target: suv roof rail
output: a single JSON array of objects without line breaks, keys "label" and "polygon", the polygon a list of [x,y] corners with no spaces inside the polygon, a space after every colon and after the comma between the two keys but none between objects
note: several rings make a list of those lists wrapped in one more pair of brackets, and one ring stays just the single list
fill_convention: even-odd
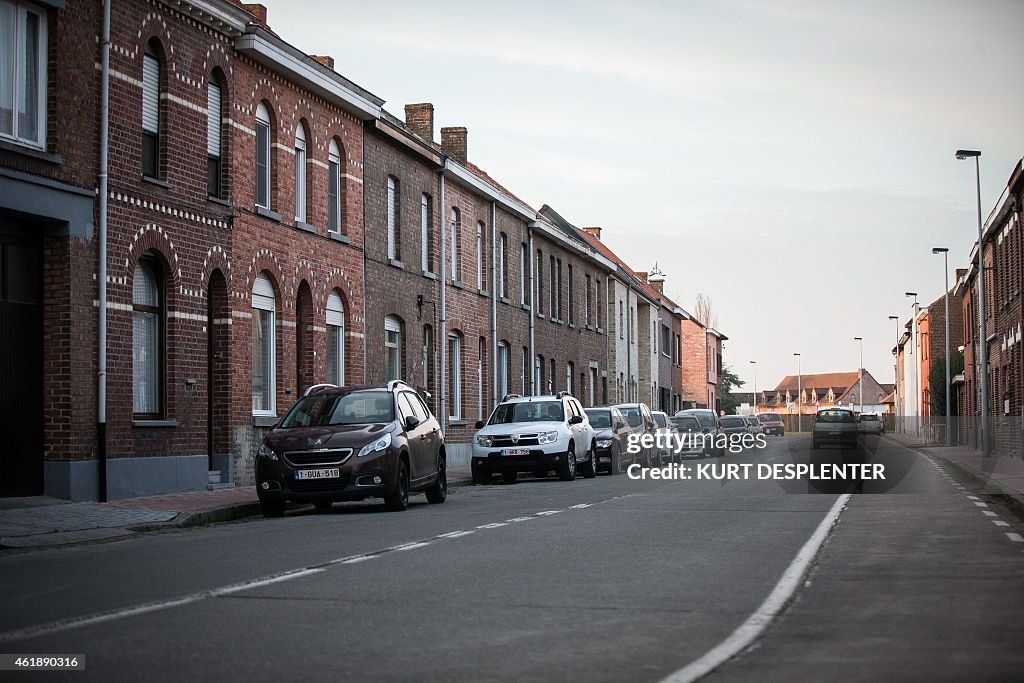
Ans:
[{"label": "suv roof rail", "polygon": [[517,393],[509,393],[504,396],[501,400],[504,402],[514,398],[522,398],[522,395]]},{"label": "suv roof rail", "polygon": [[309,387],[303,392],[303,398],[323,391],[329,389],[337,389],[338,385],[327,383],[322,383],[320,384],[316,384]]},{"label": "suv roof rail", "polygon": [[392,391],[398,388],[402,387],[406,387],[413,390],[413,387],[403,380],[396,379],[388,382],[386,386],[389,391]]},{"label": "suv roof rail", "polygon": [[560,391],[555,394],[555,397],[561,399],[559,398],[568,397],[572,397],[572,396],[571,392],[567,391]]}]

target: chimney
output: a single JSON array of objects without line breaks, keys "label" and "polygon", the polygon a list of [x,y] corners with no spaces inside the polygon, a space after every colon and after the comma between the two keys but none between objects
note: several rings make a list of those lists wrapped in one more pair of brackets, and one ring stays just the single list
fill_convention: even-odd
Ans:
[{"label": "chimney", "polygon": [[661,294],[664,294],[664,287],[665,279],[658,277],[649,280],[649,284],[657,291]]},{"label": "chimney", "polygon": [[601,236],[602,228],[594,226],[595,227],[585,227],[581,228],[583,231],[601,241]]},{"label": "chimney", "polygon": [[644,282],[648,282],[648,274],[650,274],[646,271],[636,271],[636,273]]},{"label": "chimney", "polygon": [[434,109],[432,103],[405,104],[405,119],[407,127],[414,133],[423,139],[428,142],[433,142],[434,132]]},{"label": "chimney", "polygon": [[468,132],[465,127],[441,127],[441,146],[443,152],[464,166],[468,164],[467,147],[467,140]]},{"label": "chimney", "polygon": [[324,55],[310,55],[310,57],[322,65],[329,69],[334,70],[334,66],[335,62],[333,57]]},{"label": "chimney", "polygon": [[265,5],[254,3],[243,3],[242,7],[250,13],[256,18],[257,22],[265,26],[268,26],[267,17],[267,9]]}]

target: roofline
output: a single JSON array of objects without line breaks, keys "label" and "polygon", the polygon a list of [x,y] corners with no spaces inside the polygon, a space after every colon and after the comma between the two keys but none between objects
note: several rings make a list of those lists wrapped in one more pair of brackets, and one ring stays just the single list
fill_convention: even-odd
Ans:
[{"label": "roofline", "polygon": [[375,130],[381,133],[396,143],[402,145],[414,153],[418,154],[439,168],[444,165],[444,155],[431,145],[406,129],[396,125],[383,116],[373,120],[372,125]]},{"label": "roofline", "polygon": [[173,2],[169,0],[158,0],[162,4],[170,8],[186,14],[203,24],[232,37],[237,37],[243,33],[248,25],[253,22],[254,17],[250,12],[235,4],[221,0],[189,0]]},{"label": "roofline", "polygon": [[584,243],[578,243],[565,234],[539,214],[528,224],[531,229],[540,231],[562,245],[594,261],[608,269],[615,269],[615,264],[601,254]]}]

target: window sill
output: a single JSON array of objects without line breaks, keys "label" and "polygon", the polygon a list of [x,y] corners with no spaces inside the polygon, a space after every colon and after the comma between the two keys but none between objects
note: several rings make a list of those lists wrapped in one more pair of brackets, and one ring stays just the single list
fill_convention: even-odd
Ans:
[{"label": "window sill", "polygon": [[351,238],[348,236],[339,232],[333,232],[329,231],[328,234],[329,239],[340,242],[346,244],[351,244]]},{"label": "window sill", "polygon": [[232,207],[230,200],[215,196],[211,195],[207,196],[208,201],[214,203],[227,207]]},{"label": "window sill", "polygon": [[252,425],[255,427],[272,427],[276,425],[279,419],[277,415],[252,415]]},{"label": "window sill", "polygon": [[7,151],[19,154],[52,164],[58,165],[63,163],[63,155],[49,153],[42,149],[33,147],[25,143],[20,143],[9,140],[0,140],[0,151]]},{"label": "window sill", "polygon": [[464,285],[461,281],[457,280],[452,280],[451,283],[452,286],[458,289],[464,289]]},{"label": "window sill", "polygon": [[142,175],[141,180],[142,182],[156,186],[166,190],[170,188],[170,184],[166,181],[158,178]]},{"label": "window sill", "polygon": [[586,324],[585,327],[586,330],[592,330],[593,328],[590,324]]},{"label": "window sill", "polygon": [[569,323],[568,327],[571,329],[576,329],[576,325],[572,323]]},{"label": "window sill", "polygon": [[510,300],[505,297],[499,297],[500,298],[498,300],[502,303],[507,305],[510,304]]},{"label": "window sill", "polygon": [[470,424],[470,420],[463,418],[458,418],[450,417],[448,421],[449,426],[466,426]]},{"label": "window sill", "polygon": [[397,259],[388,258],[388,265],[397,268],[401,270],[406,270],[403,262]]},{"label": "window sill", "polygon": [[527,311],[532,311],[531,306],[525,303],[521,303],[520,306],[521,309]]},{"label": "window sill", "polygon": [[173,419],[133,419],[132,424],[133,427],[144,428],[169,428],[178,426],[178,421]]},{"label": "window sill", "polygon": [[318,233],[316,227],[303,221],[296,220],[293,226],[303,231],[309,232],[314,234]]},{"label": "window sill", "polygon": [[437,280],[437,275],[434,273],[430,271],[422,270],[421,273],[423,277],[433,280]]},{"label": "window sill", "polygon": [[255,205],[255,213],[260,216],[267,218],[279,223],[282,221],[282,215],[263,206]]},{"label": "window sill", "polygon": [[489,293],[486,289],[478,288],[477,289],[477,293],[482,296],[489,297]]}]

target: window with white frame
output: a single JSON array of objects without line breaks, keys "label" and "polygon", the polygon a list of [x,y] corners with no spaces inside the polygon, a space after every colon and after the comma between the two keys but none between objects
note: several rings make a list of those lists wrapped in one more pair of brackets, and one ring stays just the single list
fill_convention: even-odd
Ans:
[{"label": "window with white frame", "polygon": [[547,393],[551,394],[555,393],[556,367],[556,362],[554,358],[550,358],[550,371],[547,377]]},{"label": "window with white frame", "polygon": [[421,244],[422,248],[421,261],[421,270],[425,273],[434,273],[433,245],[433,214],[432,197],[424,192],[421,196]]},{"label": "window with white frame", "polygon": [[428,392],[432,393],[433,389],[434,359],[433,361],[433,331],[431,325],[423,325],[421,357],[422,369],[422,386]]},{"label": "window with white frame", "polygon": [[402,335],[403,325],[401,319],[396,316],[387,316],[384,321],[385,325],[385,381],[398,380],[403,378],[402,346],[403,342]]},{"label": "window with white frame", "polygon": [[294,146],[295,168],[295,180],[294,184],[295,198],[295,220],[302,223],[306,223],[306,138],[303,125],[300,123],[296,128]]},{"label": "window with white frame", "polygon": [[327,382],[341,386],[345,384],[345,313],[343,301],[338,291],[332,291],[328,298],[326,314],[327,336]]},{"label": "window with white frame", "polygon": [[482,420],[486,418],[484,411],[487,403],[486,397],[487,377],[487,366],[486,362],[487,352],[487,342],[484,337],[480,337],[478,343],[477,390],[478,402],[477,419]]},{"label": "window with white frame", "polygon": [[569,392],[572,396],[574,393],[573,381],[574,377],[574,363],[570,360],[566,365],[566,379],[565,390]]},{"label": "window with white frame", "polygon": [[207,173],[208,195],[212,197],[222,197],[222,134],[223,118],[222,89],[216,77],[211,77],[208,86],[207,111]]},{"label": "window with white frame", "polygon": [[276,365],[275,361],[276,347],[275,341],[276,335],[275,319],[276,313],[276,298],[273,286],[267,274],[261,272],[254,282],[252,294],[252,328],[253,332],[252,345],[252,411],[254,415],[276,415]]},{"label": "window with white frame", "polygon": [[498,345],[497,350],[496,367],[497,377],[496,396],[503,397],[509,393],[510,375],[510,347],[507,341],[501,340]]},{"label": "window with white frame", "polygon": [[574,287],[573,266],[570,264],[567,265],[567,276],[568,280],[567,285],[567,321],[571,324],[575,324],[574,293]]},{"label": "window with white frame", "polygon": [[595,327],[601,328],[602,315],[601,294],[601,282],[600,278],[595,278]]},{"label": "window with white frame", "polygon": [[448,360],[449,364],[448,377],[449,417],[453,420],[462,420],[462,336],[460,332],[454,331],[448,334]]},{"label": "window with white frame", "polygon": [[257,107],[255,132],[256,152],[255,158],[256,164],[256,175],[255,202],[257,206],[271,210],[271,123],[269,111],[262,101]]},{"label": "window with white frame", "polygon": [[622,300],[619,300],[619,335],[620,339],[624,338],[624,305]]},{"label": "window with white frame", "polygon": [[0,0],[0,136],[41,148],[45,147],[47,79],[47,25],[45,12],[33,5],[15,0]]},{"label": "window with white frame", "polygon": [[332,139],[329,146],[328,165],[328,231],[339,235],[342,231],[342,164],[341,149],[336,140]]},{"label": "window with white frame", "polygon": [[585,280],[584,314],[584,319],[585,325],[589,327],[592,323],[591,312],[591,297],[592,293],[591,288],[591,275],[586,273]]},{"label": "window with white frame", "polygon": [[508,276],[506,268],[507,235],[501,232],[498,247],[498,260],[497,264],[498,272],[498,293],[501,298],[507,298],[507,282]]},{"label": "window with white frame", "polygon": [[153,258],[143,257],[135,268],[133,279],[133,414],[154,417],[161,415],[162,407],[163,365],[162,361],[163,317],[163,305],[162,270],[158,261]]},{"label": "window with white frame", "polygon": [[477,285],[478,290],[486,290],[486,226],[482,221],[478,221],[476,236],[476,241]]},{"label": "window with white frame", "polygon": [[534,386],[533,395],[539,395],[543,394],[543,382],[544,360],[542,355],[537,355],[534,362]]},{"label": "window with white frame", "polygon": [[146,177],[157,178],[160,170],[160,137],[161,133],[160,98],[161,76],[162,67],[158,44],[152,40],[147,43],[143,57],[142,118],[142,147],[141,151],[142,173]]},{"label": "window with white frame", "polygon": [[454,207],[451,209],[449,241],[451,279],[454,282],[462,282],[461,261],[461,247],[460,243],[461,227],[460,213],[458,208]]},{"label": "window with white frame", "polygon": [[520,392],[522,396],[530,395],[530,376],[531,368],[529,347],[523,346],[521,352],[522,352],[521,365],[521,388]]},{"label": "window with white frame", "polygon": [[387,181],[387,258],[393,260],[400,260],[400,216],[399,205],[400,197],[398,180],[392,176],[388,176]]},{"label": "window with white frame", "polygon": [[527,243],[523,242],[521,245],[520,272],[520,300],[522,305],[526,305],[527,301],[528,281],[529,283],[528,270],[530,263],[529,248]]},{"label": "window with white frame", "polygon": [[556,259],[552,254],[549,258],[549,275],[550,279],[549,298],[549,316],[556,319],[559,317],[558,284],[558,279],[556,269]]},{"label": "window with white frame", "polygon": [[534,301],[537,314],[543,313],[544,306],[543,269],[543,257],[542,250],[538,249],[536,253],[535,272],[534,276],[535,282],[535,294]]}]

